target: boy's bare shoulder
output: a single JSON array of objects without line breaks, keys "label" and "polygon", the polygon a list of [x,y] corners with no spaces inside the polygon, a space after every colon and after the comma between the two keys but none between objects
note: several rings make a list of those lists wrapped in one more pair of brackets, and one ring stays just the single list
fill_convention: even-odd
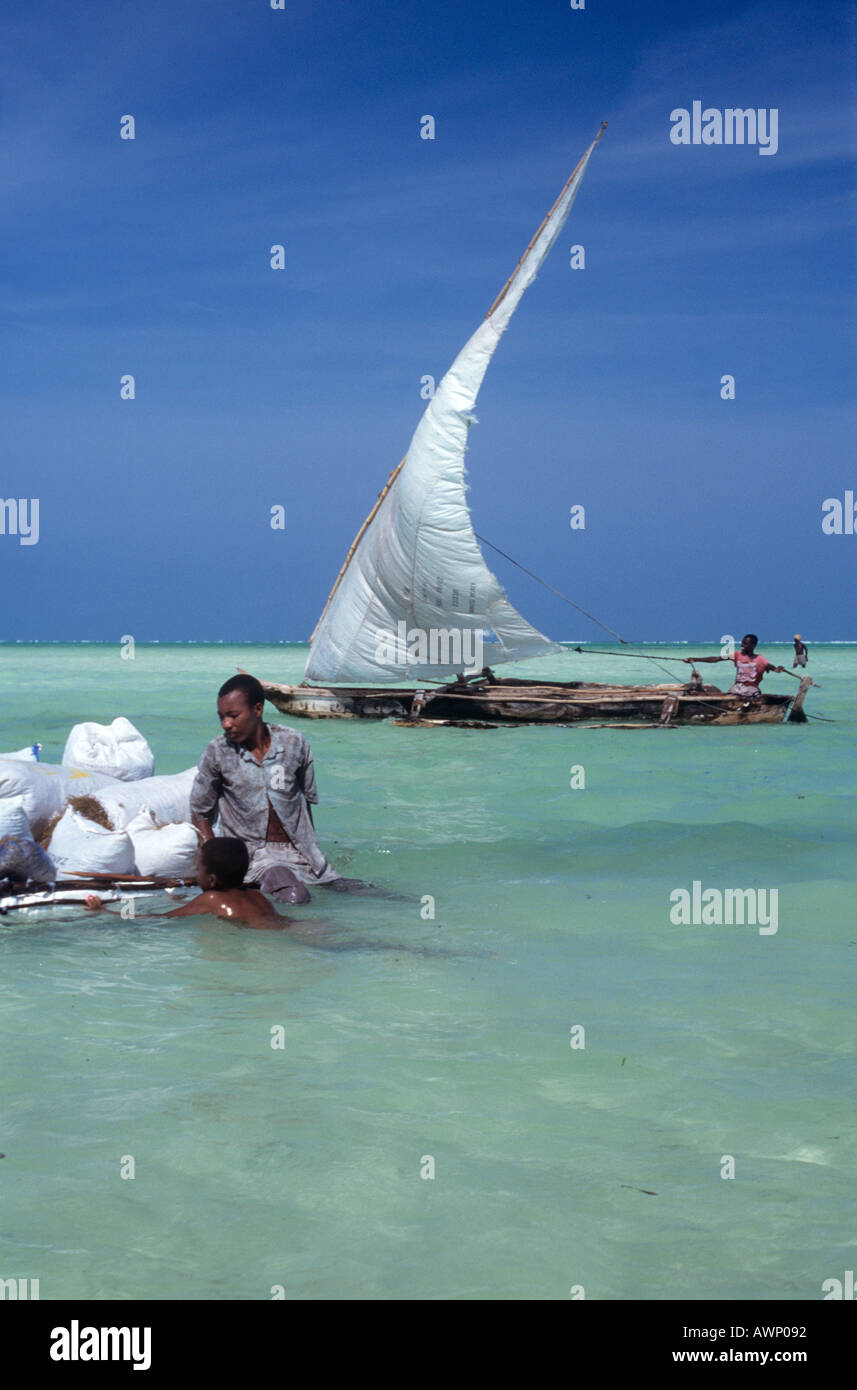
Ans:
[{"label": "boy's bare shoulder", "polygon": [[187,904],[166,914],[167,917],[198,915],[212,915],[227,920],[257,923],[264,921],[284,926],[290,925],[290,919],[279,914],[265,896],[256,889],[235,888],[226,890],[216,889],[201,892]]},{"label": "boy's bare shoulder", "polygon": [[230,893],[230,901],[225,912],[220,914],[249,926],[264,929],[276,929],[285,928],[291,925],[291,918],[280,915],[266,897],[256,889],[235,890],[235,899]]},{"label": "boy's bare shoulder", "polygon": [[241,898],[245,900],[248,906],[252,904],[253,908],[265,917],[280,917],[274,907],[261,891],[252,888],[239,890]]},{"label": "boy's bare shoulder", "polygon": [[170,918],[174,917],[205,914],[216,912],[216,903],[221,895],[214,891],[203,891],[186,903],[162,915]]}]

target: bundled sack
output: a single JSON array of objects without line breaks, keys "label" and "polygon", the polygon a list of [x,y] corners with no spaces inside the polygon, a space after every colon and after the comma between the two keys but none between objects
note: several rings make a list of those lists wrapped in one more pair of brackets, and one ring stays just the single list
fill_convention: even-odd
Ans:
[{"label": "bundled sack", "polygon": [[40,836],[52,819],[63,811],[70,796],[91,794],[97,789],[121,785],[115,779],[76,768],[4,757],[0,756],[0,804],[8,798],[23,797],[23,808],[29,823],[30,830],[34,837]]},{"label": "bundled sack", "polygon": [[25,835],[0,834],[0,879],[6,879],[14,883],[25,884],[29,882],[38,886],[54,885],[57,876],[55,867],[50,857],[32,838],[27,830]]},{"label": "bundled sack", "polygon": [[0,802],[0,836],[13,836],[33,839],[24,807],[24,799],[22,795],[4,797]]},{"label": "bundled sack", "polygon": [[190,793],[196,774],[196,766],[180,773],[147,778],[133,783],[114,782],[96,791],[95,796],[117,829],[124,829],[145,806],[160,824],[173,822],[190,823]]},{"label": "bundled sack", "polygon": [[194,878],[196,859],[199,843],[198,833],[191,824],[176,824],[158,825],[149,808],[144,808],[124,827],[133,844],[137,873],[142,876],[149,877]]},{"label": "bundled sack", "polygon": [[62,759],[63,765],[103,774],[124,781],[134,781],[151,777],[154,771],[154,756],[144,736],[125,717],[117,717],[109,726],[91,722],[74,725],[68,737]]},{"label": "bundled sack", "polygon": [[135,874],[134,846],[129,836],[123,831],[111,831],[83,817],[71,807],[67,807],[54,829],[50,840],[49,851],[59,876],[73,872],[90,873]]}]

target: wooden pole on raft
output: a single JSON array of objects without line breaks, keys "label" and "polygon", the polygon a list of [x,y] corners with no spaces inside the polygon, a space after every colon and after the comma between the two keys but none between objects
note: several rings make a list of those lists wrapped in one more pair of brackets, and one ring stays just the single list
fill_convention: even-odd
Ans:
[{"label": "wooden pole on raft", "polygon": [[114,885],[119,888],[124,886],[133,887],[142,886],[156,888],[196,886],[196,876],[192,875],[182,879],[174,877],[158,875],[146,876],[95,871],[80,871],[66,870],[67,879],[57,879],[56,884],[67,887],[76,886],[85,887],[95,883],[104,886]]}]

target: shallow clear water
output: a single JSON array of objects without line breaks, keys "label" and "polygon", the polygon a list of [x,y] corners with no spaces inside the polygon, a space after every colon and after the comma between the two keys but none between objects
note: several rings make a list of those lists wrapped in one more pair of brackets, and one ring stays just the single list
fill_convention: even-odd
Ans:
[{"label": "shallow clear water", "polygon": [[[0,918],[4,1066],[0,1080],[0,1277],[39,1278],[41,1298],[266,1298],[281,1284],[287,1298],[563,1299],[579,1284],[588,1298],[820,1298],[822,1281],[855,1266],[854,990],[857,936],[854,908],[854,646],[812,647],[808,711],[837,721],[803,726],[635,731],[568,729],[400,729],[384,723],[300,722],[315,751],[320,839],[337,868],[381,885],[389,896],[365,900],[317,892],[286,933],[255,932],[202,918],[170,924],[53,910]],[[239,665],[269,679],[299,680],[302,647],[150,646],[123,662],[117,646],[3,646],[0,656],[3,749],[41,740],[44,760],[58,761],[71,723],[127,715],[150,739],[159,773],[188,767],[216,733],[215,690]],[[669,894],[692,885],[778,890],[778,931],[764,936],[752,925],[673,926]],[[639,680],[642,663],[584,656],[561,661],[567,678]],[[585,768],[585,789],[570,789],[571,766]],[[570,1047],[572,1026],[584,1025],[585,1048]],[[724,1155],[734,1157],[735,1179],[720,1177]],[[424,896],[435,898],[435,919],[420,915]],[[120,1176],[126,1155],[135,1159],[134,1179]]]}]

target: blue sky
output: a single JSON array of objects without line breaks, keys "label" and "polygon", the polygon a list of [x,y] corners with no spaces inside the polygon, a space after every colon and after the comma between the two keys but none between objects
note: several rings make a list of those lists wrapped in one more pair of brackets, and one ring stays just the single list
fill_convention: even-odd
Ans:
[{"label": "blue sky", "polygon": [[[474,528],[632,640],[716,640],[726,632],[821,640],[855,638],[854,536],[822,534],[822,501],[857,489],[854,459],[855,303],[855,22],[846,4],[652,4],[591,0],[578,12],[563,0],[341,3],[198,0],[33,5],[7,0],[0,23],[0,240],[0,406],[4,428],[0,497],[39,498],[39,544],[0,534],[4,639],[305,640],[354,533],[409,442],[422,410],[420,377],[440,377],[483,316],[602,119],[609,122],[565,231],[499,347],[482,392],[468,455]],[[672,145],[669,112],[692,104],[779,109],[779,148]],[[598,640],[600,632],[488,551],[513,604],[552,637]],[[586,505],[586,531],[569,530],[569,508]],[[569,269],[570,244],[586,246],[586,270]],[[120,401],[119,378],[134,373],[137,399]],[[119,140],[120,117],[135,115],[136,140]],[[271,244],[285,245],[286,269],[269,269]],[[435,116],[436,140],[419,139],[420,116]],[[285,506],[286,530],[270,530],[270,506]],[[735,375],[736,400],[720,400],[722,374]]]}]

